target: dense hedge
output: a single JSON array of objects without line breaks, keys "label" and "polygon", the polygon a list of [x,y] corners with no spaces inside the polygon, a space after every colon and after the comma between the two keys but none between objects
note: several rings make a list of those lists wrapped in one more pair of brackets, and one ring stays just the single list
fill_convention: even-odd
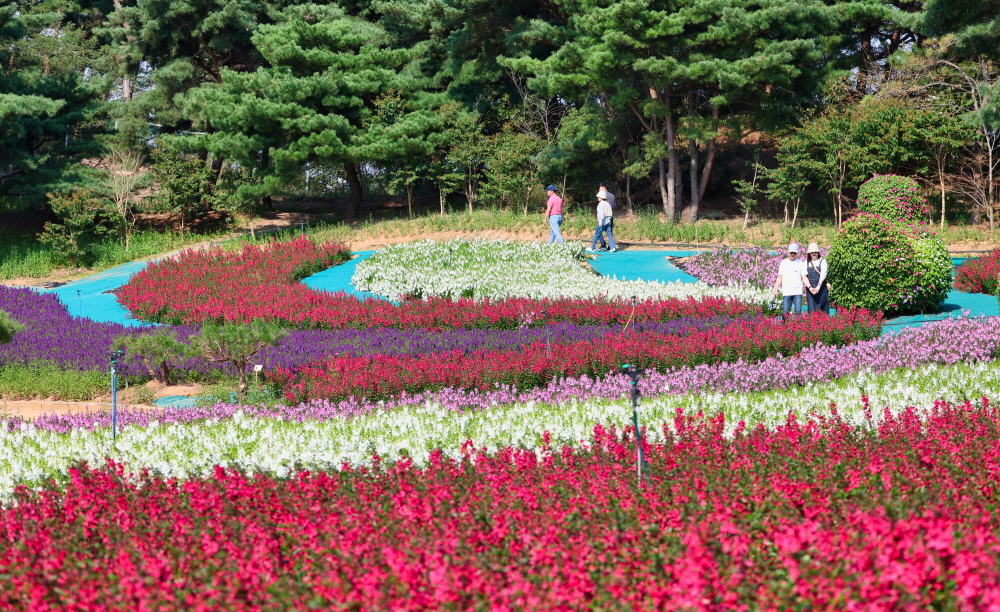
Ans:
[{"label": "dense hedge", "polygon": [[938,237],[917,226],[900,224],[876,214],[861,213],[846,222],[832,246],[828,257],[834,302],[838,307],[859,307],[890,314],[934,311],[946,297],[951,284],[953,267],[945,245]]}]

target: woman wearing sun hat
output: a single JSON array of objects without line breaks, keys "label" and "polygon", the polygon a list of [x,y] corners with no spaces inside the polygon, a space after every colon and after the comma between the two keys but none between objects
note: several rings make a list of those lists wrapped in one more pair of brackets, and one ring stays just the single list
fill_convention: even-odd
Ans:
[{"label": "woman wearing sun hat", "polygon": [[821,312],[829,315],[829,286],[827,282],[828,264],[822,256],[817,243],[813,242],[807,247],[806,274],[806,293],[808,313]]}]

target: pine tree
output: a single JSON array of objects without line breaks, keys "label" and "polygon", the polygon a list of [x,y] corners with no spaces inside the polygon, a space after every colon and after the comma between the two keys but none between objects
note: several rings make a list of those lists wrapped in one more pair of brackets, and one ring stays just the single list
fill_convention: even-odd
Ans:
[{"label": "pine tree", "polygon": [[681,172],[682,155],[687,152],[689,205],[685,215],[695,218],[712,173],[721,133],[739,128],[739,121],[756,113],[758,122],[794,121],[796,110],[815,96],[828,70],[833,35],[841,24],[846,2],[833,7],[801,0],[742,0],[720,3],[709,0],[627,0],[616,2],[562,0],[552,3],[564,18],[562,22],[536,22],[524,39],[555,44],[555,51],[542,58],[532,48],[504,63],[534,76],[530,85],[544,96],[565,96],[576,100],[595,95],[616,109],[631,109],[651,136],[645,146],[655,149],[659,188],[666,217],[672,218],[680,203],[683,188]]}]

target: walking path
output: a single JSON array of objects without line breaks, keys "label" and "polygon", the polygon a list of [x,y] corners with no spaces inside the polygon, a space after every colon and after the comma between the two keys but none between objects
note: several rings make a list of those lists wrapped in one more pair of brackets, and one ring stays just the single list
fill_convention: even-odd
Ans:
[{"label": "walking path", "polygon": [[[112,291],[126,283],[132,275],[142,270],[150,262],[141,261],[121,265],[87,278],[71,282],[47,291],[55,294],[68,308],[71,315],[82,316],[98,321],[134,326],[144,325],[118,304]],[[639,280],[665,282],[696,282],[696,278],[675,267],[667,258],[694,255],[696,251],[677,251],[626,249],[615,253],[599,252],[591,263],[593,269],[604,276],[627,280]],[[951,291],[939,313],[891,318],[885,323],[887,333],[933,321],[960,316],[967,311],[971,315],[999,316],[1000,312],[997,298],[992,296]],[[371,256],[375,251],[358,251],[352,260],[303,279],[303,283],[314,289],[332,292],[342,291],[351,295],[376,298],[382,297],[366,292],[356,291],[351,284],[351,279],[358,264]],[[954,258],[956,265],[964,264],[965,258]]]}]

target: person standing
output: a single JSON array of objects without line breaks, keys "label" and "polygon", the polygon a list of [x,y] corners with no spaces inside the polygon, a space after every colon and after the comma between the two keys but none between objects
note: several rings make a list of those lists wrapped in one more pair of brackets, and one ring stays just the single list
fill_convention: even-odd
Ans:
[{"label": "person standing", "polygon": [[561,234],[560,228],[563,218],[563,199],[559,197],[557,188],[550,184],[546,189],[548,196],[547,205],[545,213],[550,229],[549,244],[556,242],[563,243],[564,240]]},{"label": "person standing", "polygon": [[780,288],[782,295],[782,319],[784,320],[791,310],[796,314],[801,314],[802,300],[806,271],[804,263],[798,259],[799,251],[799,245],[793,242],[789,245],[787,258],[782,260],[779,267],[774,289],[774,296],[777,297]]},{"label": "person standing", "polygon": [[586,250],[589,252],[594,252],[598,239],[603,243],[604,234],[607,234],[608,241],[610,245],[610,252],[617,252],[612,231],[612,224],[613,214],[612,209],[608,200],[608,193],[604,190],[600,190],[597,195],[598,200],[597,215],[597,225],[591,247]]},{"label": "person standing", "polygon": [[808,245],[806,257],[806,299],[809,313],[821,312],[829,315],[829,287],[827,283],[828,265],[824,258],[822,257],[817,243],[813,242]]},{"label": "person standing", "polygon": [[[607,196],[607,200],[609,204],[613,215],[616,210],[616,196],[608,190],[608,186],[606,182],[601,182],[598,189],[605,192]],[[606,249],[607,245],[602,234],[599,239],[600,243],[602,249]],[[609,233],[613,232],[614,218],[612,215]]]}]

